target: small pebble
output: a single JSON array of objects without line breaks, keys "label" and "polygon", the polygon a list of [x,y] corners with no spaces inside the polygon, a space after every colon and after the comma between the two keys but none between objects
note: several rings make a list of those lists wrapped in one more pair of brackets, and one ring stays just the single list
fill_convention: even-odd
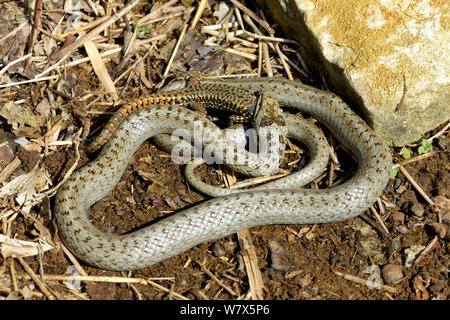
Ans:
[{"label": "small pebble", "polygon": [[442,239],[450,240],[450,225],[447,224],[434,222],[435,223],[431,223],[431,226],[435,232],[438,237]]},{"label": "small pebble", "polygon": [[398,241],[395,239],[393,239],[390,244],[388,248],[388,257],[391,258],[398,250],[400,246],[399,245]]},{"label": "small pebble", "polygon": [[233,253],[237,246],[237,242],[233,241],[227,241],[222,244],[226,251],[231,254],[232,253]]},{"label": "small pebble", "polygon": [[399,187],[401,183],[401,180],[399,179],[395,179],[394,184],[394,188],[396,191]]},{"label": "small pebble", "polygon": [[391,284],[396,282],[403,278],[403,272],[401,266],[392,264],[386,264],[382,269],[382,277],[384,281],[388,284]]},{"label": "small pebble", "polygon": [[0,133],[0,169],[3,169],[8,163],[14,159],[17,146],[13,141],[15,137],[14,135],[6,132],[1,132],[3,133]]},{"label": "small pebble", "polygon": [[408,229],[405,225],[399,225],[399,226],[395,228],[398,232],[408,237],[411,235],[410,231]]},{"label": "small pebble", "polygon": [[447,213],[442,216],[442,221],[445,223],[450,224],[450,212]]},{"label": "small pebble", "polygon": [[393,222],[397,222],[401,224],[403,224],[405,220],[405,215],[401,212],[398,211],[391,213],[390,217]]},{"label": "small pebble", "polygon": [[412,205],[411,210],[413,213],[415,215],[419,217],[423,216],[423,214],[425,210],[424,206],[420,203],[418,202],[416,202]]},{"label": "small pebble", "polygon": [[286,257],[286,253],[284,249],[280,243],[276,241],[270,241],[269,244],[271,263],[271,268],[275,271],[279,271],[284,272],[290,269],[293,266],[288,262],[288,258]]},{"label": "small pebble", "polygon": [[218,242],[215,242],[213,245],[212,250],[213,254],[217,257],[225,256],[226,252],[226,250],[222,244]]}]

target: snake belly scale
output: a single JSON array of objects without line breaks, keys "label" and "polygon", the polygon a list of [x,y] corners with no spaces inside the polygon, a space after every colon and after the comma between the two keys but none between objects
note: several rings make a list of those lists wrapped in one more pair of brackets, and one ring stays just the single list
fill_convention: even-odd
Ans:
[{"label": "snake belly scale", "polygon": [[[279,103],[310,114],[326,125],[341,143],[351,150],[358,162],[358,169],[353,177],[344,183],[332,188],[315,190],[295,188],[249,191],[208,200],[196,206],[179,212],[149,226],[127,234],[118,235],[101,232],[92,225],[87,216],[88,207],[109,193],[120,179],[134,153],[145,140],[157,134],[169,133],[178,128],[191,126],[198,114],[178,106],[157,106],[140,110],[133,113],[118,127],[113,136],[106,144],[96,159],[74,173],[55,196],[55,214],[60,233],[64,242],[75,255],[91,265],[110,270],[131,270],[146,267],[181,253],[201,243],[218,239],[246,228],[272,224],[301,224],[337,222],[359,215],[374,203],[387,184],[392,161],[388,148],[358,116],[338,96],[292,81],[277,79],[259,78],[255,79],[226,81],[226,85],[255,92],[262,90],[270,92]],[[205,81],[212,84],[223,83],[219,81]]]}]

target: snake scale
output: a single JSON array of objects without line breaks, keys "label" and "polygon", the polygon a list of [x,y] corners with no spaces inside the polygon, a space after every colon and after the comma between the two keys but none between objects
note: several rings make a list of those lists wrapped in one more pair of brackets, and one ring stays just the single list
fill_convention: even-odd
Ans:
[{"label": "snake scale", "polygon": [[[119,181],[134,153],[145,140],[158,134],[170,133],[181,127],[193,130],[194,123],[207,122],[205,117],[180,106],[166,106],[160,105],[135,111],[123,121],[105,145],[96,159],[74,173],[61,188],[55,198],[55,216],[63,241],[74,254],[91,265],[110,270],[131,270],[146,267],[181,253],[201,243],[218,239],[246,228],[272,224],[304,224],[337,222],[359,215],[374,203],[387,184],[392,161],[388,148],[358,116],[338,96],[293,81],[277,79],[258,78],[227,81],[225,85],[255,92],[268,91],[280,104],[310,114],[327,126],[337,139],[353,153],[358,162],[358,168],[353,177],[338,186],[320,190],[292,188],[248,191],[211,199],[133,232],[120,235],[101,232],[91,224],[87,214],[89,207],[110,192]],[[204,84],[215,84],[224,82],[206,80]]]}]

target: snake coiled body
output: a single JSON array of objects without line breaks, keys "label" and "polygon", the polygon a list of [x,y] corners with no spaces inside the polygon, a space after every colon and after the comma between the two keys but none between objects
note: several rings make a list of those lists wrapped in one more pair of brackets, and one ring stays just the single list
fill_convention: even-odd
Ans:
[{"label": "snake coiled body", "polygon": [[[87,212],[91,205],[109,193],[119,181],[134,153],[145,140],[157,134],[170,133],[179,127],[192,128],[195,119],[202,116],[178,106],[157,106],[136,111],[122,123],[96,159],[74,173],[57,194],[55,201],[55,215],[63,241],[74,254],[91,265],[110,270],[131,270],[146,267],[181,253],[201,243],[218,239],[246,228],[272,224],[300,224],[337,222],[359,215],[372,205],[381,194],[388,181],[392,161],[388,148],[358,116],[337,96],[293,81],[262,78],[256,79],[227,81],[226,84],[252,91],[268,91],[279,103],[310,114],[327,126],[340,142],[352,151],[358,162],[358,169],[353,177],[341,185],[328,189],[315,190],[290,188],[243,192],[206,201],[194,207],[184,210],[144,228],[123,235],[107,234],[96,229],[88,219]],[[205,83],[217,83],[217,81],[208,81]]]}]

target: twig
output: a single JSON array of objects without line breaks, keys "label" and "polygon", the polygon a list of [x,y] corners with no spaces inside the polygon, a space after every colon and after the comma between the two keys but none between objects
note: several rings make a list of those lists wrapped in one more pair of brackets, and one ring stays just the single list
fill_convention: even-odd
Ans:
[{"label": "twig", "polygon": [[191,30],[194,29],[200,18],[205,9],[207,4],[207,0],[201,0],[199,4],[196,12],[191,24],[190,28]]},{"label": "twig", "polygon": [[10,262],[10,273],[13,285],[14,291],[19,291],[19,288],[17,283],[16,272],[14,259],[11,259]]},{"label": "twig", "polygon": [[246,187],[251,186],[265,182],[275,180],[282,177],[289,175],[289,173],[283,173],[279,174],[267,176],[264,176],[251,178],[241,181],[230,186],[230,189],[238,189]]},{"label": "twig", "polygon": [[33,55],[30,53],[26,55],[10,62],[4,67],[0,70],[0,76],[4,73],[12,66],[26,59],[31,57]]},{"label": "twig", "polygon": [[14,35],[19,31],[26,25],[28,24],[28,20],[26,20],[23,22],[17,27],[7,34],[1,38],[0,39],[0,43],[7,39],[8,38]]},{"label": "twig", "polygon": [[384,223],[384,222],[381,218],[378,213],[372,205],[370,208],[370,209],[374,215],[378,222],[382,228],[386,233],[388,236],[388,238],[390,238],[390,234],[389,231]]},{"label": "twig", "polygon": [[265,64],[267,75],[268,77],[272,78],[273,76],[273,70],[270,61],[270,57],[267,43],[266,42],[262,42],[262,46],[261,46],[263,54]]},{"label": "twig", "polygon": [[132,0],[120,10],[104,22],[90,32],[76,40],[71,44],[61,49],[53,54],[51,58],[55,60],[58,60],[67,55],[68,55],[79,47],[87,41],[92,39],[122,17],[124,15],[143,0]]},{"label": "twig", "polygon": [[[285,71],[287,76],[288,76],[288,79],[293,80],[294,80],[289,68],[289,67],[284,58],[284,56],[281,51],[280,47],[278,43],[275,43],[274,46],[277,53]],[[262,12],[261,12],[263,19],[267,22]],[[272,39],[274,37],[272,33],[271,35],[270,35]]]},{"label": "twig", "polygon": [[[85,57],[87,58],[81,58],[70,62],[64,65],[63,68],[67,68],[89,61],[89,57]],[[122,51],[122,47],[118,47],[107,51],[102,52],[100,55],[101,57],[105,57],[119,53]]]},{"label": "twig", "polygon": [[433,136],[427,139],[427,140],[431,142],[431,141],[445,133],[450,127],[450,121],[446,126]]},{"label": "twig", "polygon": [[390,239],[390,237],[389,233],[384,230],[379,224],[364,213],[361,213],[359,217],[365,222],[380,232],[380,234],[384,236],[389,239]]},{"label": "twig", "polygon": [[[436,138],[440,136],[446,132],[450,127],[450,122],[448,122],[441,130],[431,137],[426,139],[427,140],[430,142],[431,142]],[[417,143],[415,144],[411,144],[407,145],[412,147],[421,145],[421,143]]]},{"label": "twig", "polygon": [[[368,281],[368,280],[354,276],[349,274],[345,274],[341,272],[332,270],[334,271],[333,272],[339,276],[343,277],[344,279],[352,281],[358,283],[358,284],[367,285]],[[388,291],[395,294],[396,292],[397,294],[397,289],[393,287],[387,285],[379,284],[379,289],[387,290]]]},{"label": "twig", "polygon": [[163,75],[163,79],[164,77],[165,79],[169,72],[175,57],[178,51],[180,45],[184,37],[188,27],[188,25],[186,22],[185,24],[180,35],[178,40],[171,55],[168,63]]},{"label": "twig", "polygon": [[402,160],[401,162],[394,164],[392,168],[397,168],[401,166],[403,166],[410,163],[425,159],[430,157],[436,154],[436,152],[437,151],[433,150],[432,151],[413,157],[409,159]]},{"label": "twig", "polygon": [[116,84],[118,82],[125,76],[130,72],[134,70],[139,63],[148,56],[149,52],[148,50],[143,56],[138,59],[126,70],[119,76],[114,80],[114,84]]},{"label": "twig", "polygon": [[[33,51],[34,43],[36,39],[37,35],[37,30],[40,18],[42,7],[42,0],[36,0],[35,6],[34,19],[31,32],[28,43],[27,54],[31,54]],[[24,70],[25,72],[28,68],[31,62],[31,55],[26,61],[24,65]]]},{"label": "twig", "polygon": [[64,38],[62,38],[50,32],[49,32],[46,30],[39,27],[37,27],[37,30],[42,33],[48,36],[49,37],[53,38],[55,40],[63,42],[64,40]]},{"label": "twig", "polygon": [[435,207],[436,207],[437,210],[439,210],[435,205],[434,203],[423,190],[420,186],[412,177],[402,165],[400,165],[399,168],[402,173],[409,181],[422,196],[429,204]]},{"label": "twig", "polygon": [[[46,281],[62,281],[73,280],[89,282],[93,282],[116,283],[131,283],[135,284],[148,285],[149,281],[158,280],[164,280],[173,281],[174,278],[165,277],[141,278],[126,277],[114,276],[93,276],[85,275],[87,276],[79,275],[49,275],[47,274],[42,277]],[[28,277],[22,276],[23,279]]]},{"label": "twig", "polygon": [[54,75],[52,76],[45,77],[34,79],[26,80],[18,82],[11,83],[0,85],[0,88],[3,88],[15,86],[37,82],[50,80],[54,80],[59,78],[59,75]]},{"label": "twig", "polygon": [[284,69],[289,80],[294,80],[293,76],[290,70],[289,66],[284,57],[285,57],[281,51],[280,47],[278,43],[275,43],[275,47],[276,51],[279,56],[279,57]]},{"label": "twig", "polygon": [[438,241],[438,236],[435,236],[432,240],[422,252],[420,253],[419,257],[417,257],[413,263],[413,265],[417,265],[417,263],[423,259],[424,255],[425,255],[434,248],[435,245]]},{"label": "twig", "polygon": [[170,293],[175,297],[181,300],[190,300],[190,299],[178,293],[174,292],[155,282],[150,280],[147,282],[156,288],[163,291],[167,293]]},{"label": "twig", "polygon": [[242,256],[244,260],[245,265],[249,282],[250,290],[252,299],[255,300],[263,299],[263,282],[260,270],[258,266],[258,261],[248,228],[238,232],[238,239],[242,252]]},{"label": "twig", "polygon": [[236,0],[230,0],[233,4],[234,5],[241,10],[246,14],[259,23],[269,34],[273,34],[275,33],[273,29],[269,26],[269,24],[264,21],[260,18],[252,11],[248,8]]},{"label": "twig", "polygon": [[58,243],[58,244],[62,249],[64,253],[69,259],[77,268],[78,272],[82,275],[80,276],[88,276],[88,274],[87,274],[79,263],[78,261],[73,255],[65,246],[62,242]]},{"label": "twig", "polygon": [[17,258],[17,259],[25,270],[43,293],[47,296],[47,298],[51,300],[55,300],[55,297],[49,290],[46,286],[33,271],[25,261],[20,257]]},{"label": "twig", "polygon": [[256,56],[252,54],[240,51],[230,48],[224,48],[223,51],[228,53],[237,55],[243,57],[252,61],[254,61],[256,60]]},{"label": "twig", "polygon": [[72,35],[92,28],[97,26],[106,21],[106,20],[110,18],[108,16],[104,16],[104,17],[97,19],[89,23],[87,23],[83,25],[79,28],[70,30],[65,33],[60,35],[61,38],[65,38],[69,35]]},{"label": "twig", "polygon": [[5,168],[4,168],[0,174],[0,183],[4,182],[10,175],[13,172],[20,166],[21,162],[21,160],[17,157],[15,157],[12,161],[11,160]]},{"label": "twig", "polygon": [[197,263],[205,273],[215,281],[218,285],[224,289],[233,296],[237,296],[239,295],[230,288],[221,281],[210,271],[202,264],[200,262],[196,261]]},{"label": "twig", "polygon": [[177,2],[179,0],[171,0],[160,7],[154,11],[143,17],[137,21],[137,25],[139,26],[144,25],[148,23],[148,21],[153,19],[157,16],[161,14],[162,10],[163,11]]}]

